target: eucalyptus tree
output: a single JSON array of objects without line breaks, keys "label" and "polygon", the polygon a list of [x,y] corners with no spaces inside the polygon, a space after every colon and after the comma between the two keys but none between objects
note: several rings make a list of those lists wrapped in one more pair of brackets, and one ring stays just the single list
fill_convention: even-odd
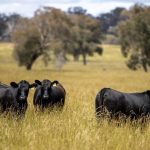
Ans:
[{"label": "eucalyptus tree", "polygon": [[147,72],[150,65],[150,16],[149,18],[150,11],[150,7],[142,5],[136,4],[128,11],[124,12],[124,15],[128,17],[129,18],[125,21],[120,23],[118,27],[119,35],[120,39],[121,49],[123,56],[128,57],[127,65],[130,69],[135,70],[136,70],[141,67]]},{"label": "eucalyptus tree", "polygon": [[97,48],[100,46],[102,38],[103,37],[100,28],[100,21],[88,14],[87,15],[85,10],[80,8],[80,9],[75,7],[74,9],[72,8],[69,9],[69,11],[70,17],[73,23],[72,32],[72,45],[73,55],[76,61],[78,59],[80,55],[83,57],[83,64],[86,65],[87,63],[86,57],[88,55],[92,56],[94,52],[99,52],[97,53],[102,54],[102,48]]},{"label": "eucalyptus tree", "polygon": [[25,66],[27,70],[30,70],[35,61],[41,56],[42,57],[45,64],[47,64],[50,59],[50,51],[53,51],[56,57],[56,60],[60,53],[64,52],[63,53],[63,54],[64,55],[60,54],[65,57],[65,54],[67,50],[67,41],[69,34],[70,30],[69,25],[69,21],[70,21],[67,15],[62,11],[58,9],[50,7],[42,7],[36,11],[34,17],[30,18],[24,18],[20,19],[20,20],[12,35],[14,43],[15,43],[14,56],[15,58],[21,66]]}]

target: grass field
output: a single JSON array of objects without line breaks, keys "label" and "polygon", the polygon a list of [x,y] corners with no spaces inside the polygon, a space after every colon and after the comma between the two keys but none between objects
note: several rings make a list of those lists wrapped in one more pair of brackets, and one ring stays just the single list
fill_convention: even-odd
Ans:
[{"label": "grass field", "polygon": [[54,69],[54,65],[50,63],[48,67],[46,67],[38,60],[31,71],[26,71],[24,67],[19,68],[12,56],[13,44],[3,43],[5,44],[0,44],[0,81],[9,84],[10,81],[17,81],[24,79],[32,83],[36,79],[50,79],[52,80],[57,79],[63,84],[67,92],[65,107],[62,113],[56,111],[49,113],[35,113],[32,103],[32,100],[34,89],[31,90],[28,98],[29,106],[24,120],[18,122],[11,119],[0,117],[0,150],[67,150],[111,150],[150,150],[150,122],[141,132],[141,127],[132,127],[129,123],[118,126],[114,123],[109,124],[105,119],[102,124],[98,124],[95,118],[95,95],[102,87],[110,87],[120,91],[129,92],[143,91],[149,89],[150,78],[150,74],[146,73],[141,70],[135,72],[131,71],[126,67],[124,61],[126,60],[120,55],[119,46],[104,45],[104,53],[102,57],[97,55],[88,58],[89,64],[83,67],[81,59],[79,62],[73,62],[71,58],[69,62],[63,67],[62,71],[58,71]]}]

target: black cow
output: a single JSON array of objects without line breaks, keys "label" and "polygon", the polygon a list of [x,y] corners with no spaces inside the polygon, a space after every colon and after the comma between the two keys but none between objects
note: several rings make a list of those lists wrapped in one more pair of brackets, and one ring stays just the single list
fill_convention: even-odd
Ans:
[{"label": "black cow", "polygon": [[18,83],[12,82],[11,81],[10,86],[4,84],[0,84],[0,112],[2,113],[6,113],[10,112],[15,115],[23,117],[24,116],[27,109],[28,103],[27,104],[27,99],[29,91],[29,89],[33,87],[35,84],[30,85],[27,81],[23,80]]},{"label": "black cow", "polygon": [[0,82],[0,88],[8,88],[10,86],[5,84],[3,84],[5,83]]},{"label": "black cow", "polygon": [[[64,88],[63,87],[58,81],[54,81],[52,82],[49,80],[46,79],[42,81],[42,82],[38,80],[35,80],[35,82],[37,85],[36,90],[34,96],[33,103],[36,109],[39,108],[40,110],[44,110],[46,108],[52,109],[55,105],[56,106],[62,109],[64,105],[65,101],[65,97],[66,93]],[[55,84],[56,84],[56,86],[52,86]]]},{"label": "black cow", "polygon": [[147,91],[139,93],[125,93],[121,92],[108,88],[103,88],[97,95],[95,100],[96,112],[96,116],[99,117],[100,117],[102,113],[104,113],[105,108],[109,113],[111,117],[115,116],[117,114],[123,114],[127,117],[130,117],[131,119],[131,120],[139,118],[143,116],[146,116],[150,114],[150,91]]}]

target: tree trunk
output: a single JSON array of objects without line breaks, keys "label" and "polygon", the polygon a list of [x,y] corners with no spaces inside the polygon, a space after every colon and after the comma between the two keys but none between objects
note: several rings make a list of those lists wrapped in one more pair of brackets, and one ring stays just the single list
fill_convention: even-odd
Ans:
[{"label": "tree trunk", "polygon": [[142,65],[145,72],[148,72],[147,65],[144,61],[142,64]]},{"label": "tree trunk", "polygon": [[74,61],[79,61],[79,55],[74,55]]},{"label": "tree trunk", "polygon": [[26,69],[29,70],[31,70],[33,64],[28,64],[27,66],[26,64]]},{"label": "tree trunk", "polygon": [[148,72],[147,65],[147,63],[146,58],[143,58],[142,61],[142,65],[145,72]]},{"label": "tree trunk", "polygon": [[35,53],[37,54],[33,54],[31,59],[30,62],[31,63],[26,64],[26,68],[27,70],[31,70],[32,68],[32,66],[36,59],[41,55],[43,54],[41,53]]},{"label": "tree trunk", "polygon": [[86,56],[85,52],[83,52],[82,56],[83,54],[83,65],[87,65]]}]

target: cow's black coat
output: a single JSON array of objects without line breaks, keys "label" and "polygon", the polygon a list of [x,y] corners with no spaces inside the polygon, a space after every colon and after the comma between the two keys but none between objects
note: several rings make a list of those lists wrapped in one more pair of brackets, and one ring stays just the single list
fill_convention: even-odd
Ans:
[{"label": "cow's black coat", "polygon": [[24,116],[27,109],[28,103],[27,104],[27,99],[29,91],[30,88],[34,86],[34,84],[30,85],[27,81],[23,80],[18,83],[12,82],[11,81],[10,86],[4,84],[0,84],[0,112],[3,113],[5,112],[6,113],[10,112],[17,116]]},{"label": "cow's black coat", "polygon": [[[33,103],[36,109],[39,108],[42,110],[44,110],[46,108],[50,108],[50,109],[54,107],[54,106],[58,106],[59,108],[63,108],[65,101],[65,97],[66,93],[64,88],[63,87],[58,81],[54,81],[52,82],[49,80],[46,79],[41,82],[39,80],[35,80],[35,82],[37,85],[33,100]],[[52,86],[55,84],[56,84],[56,86]]]},{"label": "cow's black coat", "polygon": [[95,102],[96,112],[96,116],[99,117],[100,117],[103,112],[105,107],[106,109],[111,115],[112,116],[118,113],[118,114],[121,113],[128,117],[132,118],[131,119],[135,118],[135,119],[140,117],[149,115],[150,113],[150,91],[147,91],[139,93],[125,93],[121,92],[108,88],[103,88],[96,96]]}]

